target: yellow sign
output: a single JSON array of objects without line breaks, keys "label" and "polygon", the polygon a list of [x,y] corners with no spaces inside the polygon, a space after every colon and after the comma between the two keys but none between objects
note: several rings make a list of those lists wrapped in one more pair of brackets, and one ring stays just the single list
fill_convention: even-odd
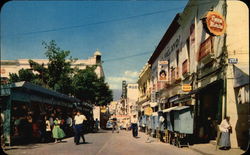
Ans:
[{"label": "yellow sign", "polygon": [[101,113],[106,113],[107,110],[106,107],[101,107]]},{"label": "yellow sign", "polygon": [[210,33],[212,33],[214,35],[222,35],[225,31],[226,27],[226,23],[224,17],[218,13],[213,11],[209,11],[206,16],[206,26]]},{"label": "yellow sign", "polygon": [[192,86],[189,84],[183,84],[182,87],[182,91],[186,92],[190,92],[192,90]]},{"label": "yellow sign", "polygon": [[144,111],[144,114],[148,116],[151,116],[153,112],[153,109],[150,107],[146,107]]}]

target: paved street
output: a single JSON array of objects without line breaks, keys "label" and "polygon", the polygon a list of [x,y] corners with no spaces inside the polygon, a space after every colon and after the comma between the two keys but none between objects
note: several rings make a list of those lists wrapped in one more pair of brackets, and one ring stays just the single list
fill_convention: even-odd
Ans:
[{"label": "paved street", "polygon": [[131,132],[123,131],[114,134],[110,131],[104,131],[106,130],[93,134],[89,134],[85,135],[87,143],[86,144],[74,145],[72,137],[65,139],[62,143],[34,144],[23,146],[14,146],[6,150],[6,153],[16,155],[23,155],[21,154],[30,155],[51,155],[49,154],[58,155],[69,155],[67,154],[74,155],[82,154],[85,155],[126,155],[130,154],[143,155],[153,155],[151,154],[160,155],[173,155],[177,154],[182,155],[182,154],[189,155],[203,154],[207,155],[214,154],[239,154],[244,153],[239,150],[223,151],[219,150],[215,151],[214,146],[210,144],[203,144],[191,146],[190,148],[178,148],[174,146],[160,142],[155,139],[150,139],[153,141],[150,143],[146,143],[147,136],[143,133],[139,133],[139,138],[134,139],[131,135]]}]

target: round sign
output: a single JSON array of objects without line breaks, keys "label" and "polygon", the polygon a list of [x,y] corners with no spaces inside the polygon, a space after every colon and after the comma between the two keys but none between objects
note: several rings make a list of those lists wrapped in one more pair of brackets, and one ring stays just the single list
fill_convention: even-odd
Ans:
[{"label": "round sign", "polygon": [[150,107],[146,107],[144,111],[144,114],[148,116],[151,116],[153,112],[153,109]]},{"label": "round sign", "polygon": [[213,11],[209,11],[206,16],[206,26],[210,33],[212,33],[214,35],[222,35],[225,31],[226,27],[226,23],[224,17],[218,13]]}]

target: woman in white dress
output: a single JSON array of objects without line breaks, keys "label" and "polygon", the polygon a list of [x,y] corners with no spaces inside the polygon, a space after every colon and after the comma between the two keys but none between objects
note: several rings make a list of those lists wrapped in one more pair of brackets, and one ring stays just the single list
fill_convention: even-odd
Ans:
[{"label": "woman in white dress", "polygon": [[230,117],[228,116],[226,116],[224,120],[221,123],[219,127],[220,127],[220,131],[222,132],[221,135],[220,143],[219,143],[221,147],[220,149],[225,150],[230,149],[231,145],[230,140],[230,132],[232,127],[231,126],[229,120],[230,122]]}]

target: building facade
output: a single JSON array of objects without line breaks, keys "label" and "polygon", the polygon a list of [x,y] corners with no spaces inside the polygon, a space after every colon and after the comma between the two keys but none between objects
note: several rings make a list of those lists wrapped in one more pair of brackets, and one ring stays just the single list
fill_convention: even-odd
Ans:
[{"label": "building facade", "polygon": [[[246,5],[239,1],[219,1],[207,2],[190,0],[182,13],[176,15],[148,62],[151,66],[151,74],[150,78],[151,92],[151,101],[156,101],[159,111],[175,106],[188,106],[192,109],[192,113],[194,124],[194,134],[196,140],[204,141],[216,140],[217,126],[225,116],[230,116],[233,129],[231,136],[231,143],[233,148],[238,147],[246,148],[249,125],[247,121],[249,113],[249,75],[249,50],[248,9]],[[159,80],[160,73],[159,62],[165,61],[166,81]],[[239,26],[239,30],[234,29]]]},{"label": "building facade", "polygon": [[[30,67],[29,63],[29,59],[19,59],[15,60],[1,60],[1,78],[7,78],[9,77],[9,73],[18,73],[19,70],[23,68],[24,69],[29,69]],[[97,50],[92,57],[89,58],[85,60],[78,60],[72,64],[72,68],[78,67],[80,69],[85,69],[87,65],[88,66],[92,66],[97,65],[97,67],[95,71],[98,77],[104,77],[104,72],[102,66],[101,53]],[[40,64],[44,64],[46,68],[49,61],[48,59],[31,59],[34,61]]]}]

